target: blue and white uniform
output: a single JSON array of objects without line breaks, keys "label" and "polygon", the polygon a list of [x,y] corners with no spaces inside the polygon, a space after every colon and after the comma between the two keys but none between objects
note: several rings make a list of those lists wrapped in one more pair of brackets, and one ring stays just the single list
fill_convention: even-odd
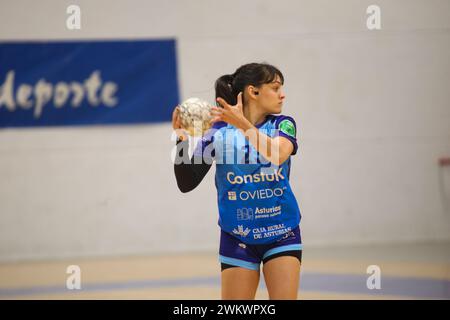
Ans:
[{"label": "blue and white uniform", "polygon": [[[204,136],[194,152],[196,156],[213,159],[216,163],[215,183],[217,190],[217,196],[219,212],[219,219],[218,223],[222,230],[221,244],[221,261],[227,263],[234,263],[236,259],[252,263],[259,263],[258,259],[251,259],[235,252],[234,257],[222,255],[227,249],[228,245],[223,243],[227,239],[236,240],[242,249],[248,245],[258,245],[266,247],[276,253],[284,250],[276,243],[290,242],[285,246],[285,250],[302,250],[299,228],[301,216],[300,210],[289,183],[291,160],[291,156],[279,166],[274,165],[263,158],[245,138],[242,132],[233,126],[224,122],[219,122]],[[281,136],[285,137],[291,141],[294,147],[292,155],[297,154],[296,123],[292,117],[281,115],[269,115],[257,128],[270,137]],[[293,235],[297,235],[296,240],[292,241]],[[262,252],[261,260],[266,252]]]}]

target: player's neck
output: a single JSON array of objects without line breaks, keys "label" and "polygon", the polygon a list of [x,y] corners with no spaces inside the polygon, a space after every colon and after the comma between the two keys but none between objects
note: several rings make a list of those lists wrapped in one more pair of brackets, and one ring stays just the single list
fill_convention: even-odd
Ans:
[{"label": "player's neck", "polygon": [[246,106],[243,111],[244,113],[245,118],[249,121],[255,126],[261,124],[265,119],[267,115],[266,113],[259,111],[255,108],[250,106]]}]

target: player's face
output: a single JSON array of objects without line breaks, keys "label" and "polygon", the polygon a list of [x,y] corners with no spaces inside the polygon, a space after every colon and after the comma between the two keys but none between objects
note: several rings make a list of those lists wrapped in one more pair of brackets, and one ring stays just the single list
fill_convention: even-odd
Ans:
[{"label": "player's face", "polygon": [[275,80],[270,83],[264,84],[260,86],[259,90],[258,100],[260,107],[264,109],[268,113],[274,114],[281,113],[283,101],[285,97],[282,82],[281,84],[281,79],[277,76]]}]

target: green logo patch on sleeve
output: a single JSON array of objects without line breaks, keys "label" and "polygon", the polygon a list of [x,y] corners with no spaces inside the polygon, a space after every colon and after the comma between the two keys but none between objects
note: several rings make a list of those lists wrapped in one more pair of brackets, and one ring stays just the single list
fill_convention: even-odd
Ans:
[{"label": "green logo patch on sleeve", "polygon": [[279,130],[284,133],[294,138],[295,138],[296,134],[296,131],[295,126],[291,120],[287,119],[283,120],[282,120],[279,125]]}]

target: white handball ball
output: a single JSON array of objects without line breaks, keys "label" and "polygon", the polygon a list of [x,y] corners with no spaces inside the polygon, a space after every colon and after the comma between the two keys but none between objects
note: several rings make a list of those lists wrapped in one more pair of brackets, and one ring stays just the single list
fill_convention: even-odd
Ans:
[{"label": "white handball ball", "polygon": [[193,97],[186,100],[181,103],[178,107],[179,113],[179,117],[181,122],[181,126],[192,136],[200,136],[211,127],[210,120],[212,119],[211,110],[211,106],[208,102],[198,98]]}]

